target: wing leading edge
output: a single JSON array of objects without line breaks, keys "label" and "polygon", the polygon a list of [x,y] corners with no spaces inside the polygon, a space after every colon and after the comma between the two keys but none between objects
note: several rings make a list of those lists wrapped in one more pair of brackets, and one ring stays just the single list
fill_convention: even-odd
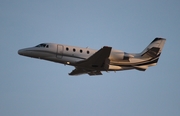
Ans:
[{"label": "wing leading edge", "polygon": [[104,70],[108,70],[109,66],[109,56],[111,52],[112,47],[105,46],[99,50],[87,59],[84,60],[76,63],[76,69],[75,69],[70,73],[68,74],[71,75],[78,75],[82,74],[97,75],[102,75],[101,71]]}]

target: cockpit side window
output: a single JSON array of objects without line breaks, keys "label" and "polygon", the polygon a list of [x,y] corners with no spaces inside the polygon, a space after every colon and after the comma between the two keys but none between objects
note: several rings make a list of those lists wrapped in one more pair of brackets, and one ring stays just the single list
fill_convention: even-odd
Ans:
[{"label": "cockpit side window", "polygon": [[38,47],[47,48],[50,46],[46,44],[40,44],[34,47]]}]

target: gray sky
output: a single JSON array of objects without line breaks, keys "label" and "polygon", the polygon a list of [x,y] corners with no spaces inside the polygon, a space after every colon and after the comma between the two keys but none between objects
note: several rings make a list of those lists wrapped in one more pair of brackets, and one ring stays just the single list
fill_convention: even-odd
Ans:
[{"label": "gray sky", "polygon": [[[179,49],[180,49],[180,0],[146,0],[142,1],[124,0],[120,1],[114,0],[93,0],[89,1],[83,0],[55,0],[47,1],[33,0],[29,1],[23,0],[1,0],[0,9],[0,50],[1,56],[0,65],[0,115],[3,116],[83,116],[145,116],[180,116],[180,71],[179,67],[180,63],[179,59],[180,55]],[[69,77],[68,73],[75,67],[66,66],[56,63],[19,56],[17,53],[18,49],[34,46],[43,42],[50,42],[91,48],[98,49],[105,45],[111,46],[115,49],[119,49],[128,52],[140,52],[156,37],[163,37],[167,39],[163,52],[157,66],[151,67],[146,71],[142,72],[134,70],[128,71],[103,73],[102,76],[91,77],[87,75]]]}]

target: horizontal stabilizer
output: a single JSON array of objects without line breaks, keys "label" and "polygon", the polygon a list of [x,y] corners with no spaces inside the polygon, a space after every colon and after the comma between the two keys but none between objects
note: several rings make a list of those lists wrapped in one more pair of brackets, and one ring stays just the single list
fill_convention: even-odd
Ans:
[{"label": "horizontal stabilizer", "polygon": [[134,68],[140,71],[144,71],[149,67],[147,66],[134,66]]}]

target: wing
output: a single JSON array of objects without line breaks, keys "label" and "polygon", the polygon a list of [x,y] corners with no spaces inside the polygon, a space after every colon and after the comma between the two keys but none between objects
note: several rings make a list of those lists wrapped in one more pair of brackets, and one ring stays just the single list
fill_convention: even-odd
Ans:
[{"label": "wing", "polygon": [[108,70],[109,66],[109,61],[110,63],[109,59],[108,59],[111,52],[112,47],[109,47],[105,46],[99,50],[87,59],[79,62],[78,61],[76,65],[79,67],[85,67],[89,69],[101,70],[103,69]]},{"label": "wing", "polygon": [[99,71],[105,70],[107,71],[109,67],[109,56],[111,52],[112,47],[109,47],[105,46],[99,50],[87,59],[76,63],[76,69],[75,69],[70,73],[68,74],[71,75],[78,75],[82,74],[97,75],[101,75],[103,74]]},{"label": "wing", "polygon": [[97,71],[93,70],[95,71],[91,70],[86,70],[81,68],[77,68],[75,69],[70,73],[68,74],[74,76],[76,75],[87,74],[91,75],[89,76],[95,75],[101,75],[103,74],[99,71]]}]

